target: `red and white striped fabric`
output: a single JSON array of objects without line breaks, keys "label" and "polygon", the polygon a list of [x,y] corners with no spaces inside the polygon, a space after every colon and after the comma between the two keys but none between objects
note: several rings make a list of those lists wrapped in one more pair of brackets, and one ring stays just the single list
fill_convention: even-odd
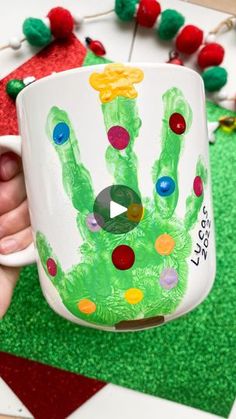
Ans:
[{"label": "red and white striped fabric", "polygon": [[[147,395],[131,390],[73,373],[1,352],[0,357],[0,414],[19,417],[43,419],[47,418],[54,419],[62,419],[66,418],[75,419],[118,419],[142,419],[146,417],[165,419],[187,419],[191,418],[206,419],[220,418],[205,412],[155,397]],[[230,418],[235,418],[235,409]]]}]

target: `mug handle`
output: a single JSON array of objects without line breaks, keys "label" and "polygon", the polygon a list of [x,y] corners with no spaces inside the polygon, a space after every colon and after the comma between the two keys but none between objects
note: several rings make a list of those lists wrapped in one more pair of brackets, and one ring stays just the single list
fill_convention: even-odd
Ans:
[{"label": "mug handle", "polygon": [[[0,265],[12,267],[19,267],[27,265],[36,262],[36,255],[35,248],[32,242],[28,247],[23,250],[13,253],[5,255],[0,254]],[[0,155],[6,152],[11,151],[15,153],[21,157],[21,137],[16,135],[6,135],[0,137]]]}]

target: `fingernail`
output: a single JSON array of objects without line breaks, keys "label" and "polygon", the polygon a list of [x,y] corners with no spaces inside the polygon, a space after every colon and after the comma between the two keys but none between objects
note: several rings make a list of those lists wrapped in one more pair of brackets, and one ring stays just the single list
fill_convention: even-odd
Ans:
[{"label": "fingernail", "polygon": [[11,178],[16,172],[18,168],[18,161],[16,158],[6,154],[6,155],[1,156],[0,165],[2,176],[4,176],[4,178]]},{"label": "fingernail", "polygon": [[9,253],[11,253],[17,250],[17,243],[15,239],[4,239],[0,241],[0,252]]}]

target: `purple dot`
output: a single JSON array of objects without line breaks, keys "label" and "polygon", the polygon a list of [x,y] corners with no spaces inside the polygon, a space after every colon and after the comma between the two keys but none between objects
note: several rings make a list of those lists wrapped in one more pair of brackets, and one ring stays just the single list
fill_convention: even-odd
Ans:
[{"label": "purple dot", "polygon": [[[95,232],[99,231],[101,229],[102,219],[100,223],[100,225],[97,221],[93,213],[89,214],[88,214],[86,218],[86,224],[90,231]],[[97,215],[95,216],[101,218],[102,218],[101,216]]]},{"label": "purple dot", "polygon": [[162,288],[169,290],[173,288],[177,285],[178,281],[178,275],[175,269],[171,268],[167,268],[163,270],[160,276],[160,284]]},{"label": "purple dot", "polygon": [[128,131],[124,128],[121,126],[120,126],[116,125],[118,126],[113,126],[109,129],[107,133],[110,144],[115,148],[119,150],[121,150],[125,149],[128,145],[130,140],[130,136]]},{"label": "purple dot", "polygon": [[53,277],[57,275],[57,265],[53,258],[48,258],[47,262],[46,263],[48,272],[52,277],[53,275]]}]

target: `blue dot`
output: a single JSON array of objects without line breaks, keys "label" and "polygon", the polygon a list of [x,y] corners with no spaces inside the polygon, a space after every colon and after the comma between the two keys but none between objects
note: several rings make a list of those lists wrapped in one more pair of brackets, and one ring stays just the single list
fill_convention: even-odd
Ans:
[{"label": "blue dot", "polygon": [[54,142],[58,145],[62,145],[63,144],[68,140],[70,135],[70,131],[69,127],[66,123],[62,122],[59,122],[55,127],[53,131],[53,138]]},{"label": "blue dot", "polygon": [[171,195],[174,192],[175,188],[175,184],[174,180],[170,177],[166,176],[159,178],[156,184],[156,190],[159,195],[164,197],[167,196]]}]

